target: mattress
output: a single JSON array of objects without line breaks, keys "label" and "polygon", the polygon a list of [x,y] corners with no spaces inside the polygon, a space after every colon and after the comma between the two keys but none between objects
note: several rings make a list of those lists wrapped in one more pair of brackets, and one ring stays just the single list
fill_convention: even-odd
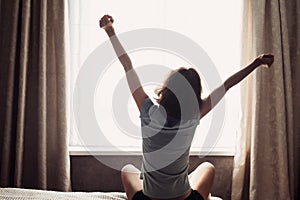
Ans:
[{"label": "mattress", "polygon": [[[127,200],[126,195],[124,192],[63,192],[51,191],[37,190],[29,189],[9,188],[0,188],[0,199],[3,200]],[[220,200],[220,198],[216,197],[212,197],[209,199],[214,200]]]}]

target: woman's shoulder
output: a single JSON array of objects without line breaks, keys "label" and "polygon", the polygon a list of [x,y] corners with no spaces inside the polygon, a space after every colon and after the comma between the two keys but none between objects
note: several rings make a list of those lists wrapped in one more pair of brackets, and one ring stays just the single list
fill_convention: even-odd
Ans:
[{"label": "woman's shoulder", "polygon": [[142,104],[140,111],[140,118],[149,117],[150,113],[151,112],[155,111],[153,110],[157,108],[157,104],[156,106],[151,99],[152,98],[146,97],[148,98],[145,98]]}]

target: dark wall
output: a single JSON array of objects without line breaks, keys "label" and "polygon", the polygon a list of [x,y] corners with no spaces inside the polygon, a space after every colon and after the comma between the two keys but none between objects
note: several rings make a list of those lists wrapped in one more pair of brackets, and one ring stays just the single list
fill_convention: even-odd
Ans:
[{"label": "dark wall", "polygon": [[[120,175],[120,169],[126,164],[130,163],[134,165],[138,168],[140,168],[142,160],[142,156],[100,156],[96,157],[90,156],[71,156],[71,169],[72,187],[73,191],[124,191],[122,185]],[[212,195],[221,197],[225,200],[230,199],[231,191],[231,186],[233,163],[233,156],[209,156],[204,158],[200,158],[197,156],[190,156],[190,171],[194,169],[201,163],[205,161],[208,161],[215,165],[216,170],[216,174],[214,184],[212,190]],[[113,169],[108,166],[114,166],[114,169]]]}]

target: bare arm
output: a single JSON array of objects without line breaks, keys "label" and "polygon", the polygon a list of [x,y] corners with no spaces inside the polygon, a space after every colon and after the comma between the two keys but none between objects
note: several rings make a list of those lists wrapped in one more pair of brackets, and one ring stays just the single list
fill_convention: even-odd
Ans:
[{"label": "bare arm", "polygon": [[112,44],[113,47],[126,73],[126,76],[129,87],[133,97],[140,111],[144,99],[148,97],[146,93],[144,91],[142,87],[138,76],[132,65],[130,58],[123,47],[115,33],[114,29],[112,25],[113,23],[113,19],[110,15],[105,15],[101,18],[100,23],[100,27],[104,29],[108,35]]},{"label": "bare arm", "polygon": [[219,87],[212,92],[209,96],[204,99],[203,100],[200,110],[201,111],[200,116],[201,118],[206,115],[209,111],[211,111],[224,96],[229,89],[240,82],[241,81],[246,77],[253,71],[258,67],[262,65],[266,65],[270,67],[274,61],[274,56],[270,54],[265,54],[267,55],[262,55],[255,59],[253,62],[230,77]]}]

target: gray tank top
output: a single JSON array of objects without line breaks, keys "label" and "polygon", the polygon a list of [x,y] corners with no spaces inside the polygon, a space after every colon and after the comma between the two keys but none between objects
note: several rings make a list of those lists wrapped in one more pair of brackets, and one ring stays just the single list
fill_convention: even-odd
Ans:
[{"label": "gray tank top", "polygon": [[161,106],[154,105],[152,101],[147,97],[142,104],[140,116],[143,141],[143,158],[141,174],[141,179],[143,179],[143,193],[151,198],[174,198],[185,194],[189,190],[191,189],[188,178],[189,154],[190,147],[194,136],[195,130],[199,123],[199,119],[187,120],[177,120],[167,117],[166,113]]}]

